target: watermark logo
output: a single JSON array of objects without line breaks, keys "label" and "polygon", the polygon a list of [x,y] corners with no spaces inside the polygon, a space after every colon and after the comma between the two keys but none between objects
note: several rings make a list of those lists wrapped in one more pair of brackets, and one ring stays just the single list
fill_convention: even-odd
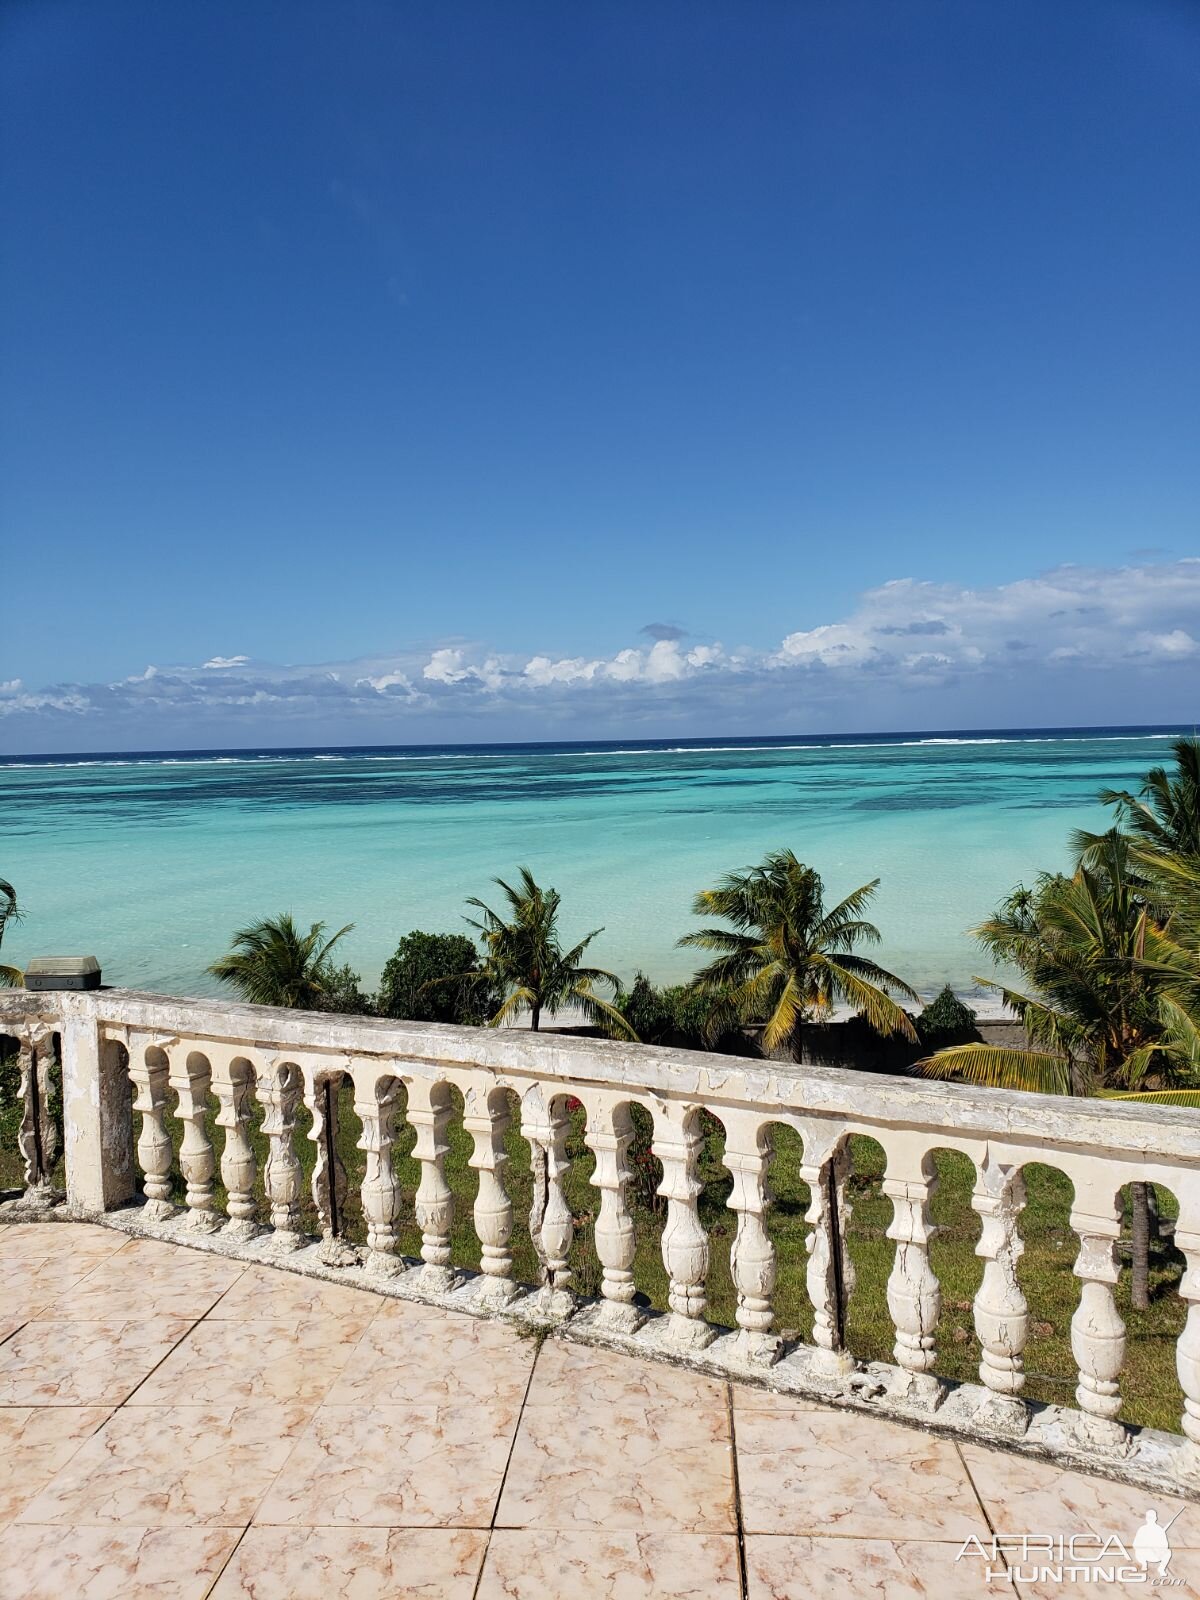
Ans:
[{"label": "watermark logo", "polygon": [[979,1563],[979,1578],[987,1582],[1081,1584],[1101,1586],[1138,1584],[1153,1588],[1185,1587],[1184,1579],[1173,1577],[1169,1571],[1172,1555],[1169,1532],[1181,1511],[1164,1524],[1155,1509],[1149,1508],[1140,1526],[1128,1539],[1089,1531],[1066,1534],[996,1532],[989,1541],[973,1536],[964,1542],[956,1556],[956,1562]]}]

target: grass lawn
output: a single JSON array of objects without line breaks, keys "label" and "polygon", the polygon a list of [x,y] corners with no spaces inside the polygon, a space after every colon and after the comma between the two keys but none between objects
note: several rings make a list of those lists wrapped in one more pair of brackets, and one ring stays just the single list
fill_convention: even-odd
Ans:
[{"label": "grass lawn", "polygon": [[[1068,1331],[1080,1288],[1072,1270],[1078,1244],[1068,1222],[1072,1190],[1068,1180],[1048,1167],[1026,1168],[1028,1203],[1020,1221],[1025,1247],[1018,1274],[1031,1310],[1031,1334],[1025,1353],[1028,1397],[1074,1405],[1075,1372]],[[938,1230],[930,1255],[943,1290],[936,1371],[950,1379],[976,1380],[980,1354],[970,1310],[984,1264],[974,1253],[981,1225],[969,1206],[974,1170],[967,1158],[946,1150],[935,1156],[939,1182],[932,1204]],[[1177,1431],[1183,1398],[1174,1371],[1174,1349],[1187,1309],[1176,1293],[1184,1261],[1167,1239],[1155,1247],[1151,1270],[1151,1307],[1136,1313],[1129,1305],[1129,1265],[1124,1265],[1116,1299],[1130,1335],[1122,1384],[1124,1421]],[[892,1205],[882,1194],[883,1152],[873,1140],[855,1137],[848,1244],[858,1281],[847,1314],[847,1344],[860,1360],[890,1359],[893,1336],[885,1297],[894,1249],[885,1236]],[[790,1336],[808,1339],[812,1314],[805,1288],[807,1186],[799,1180],[800,1139],[792,1130],[777,1126],[770,1180],[775,1198],[767,1226],[777,1250],[776,1326]],[[707,1316],[733,1326],[736,1300],[728,1259],[737,1220],[726,1204],[732,1183],[722,1164],[723,1134],[711,1120],[701,1159],[701,1218],[711,1244]],[[573,1112],[566,1194],[578,1227],[571,1259],[578,1293],[597,1295],[601,1273],[592,1232],[600,1194],[589,1182],[595,1161],[585,1146],[582,1109]],[[649,1159],[628,1193],[637,1228],[636,1282],[649,1305],[666,1310],[668,1284],[659,1249],[666,1204],[653,1198],[657,1163]],[[477,1181],[467,1162],[474,1144],[456,1116],[450,1124],[447,1177],[456,1199],[452,1244],[454,1264],[477,1268],[481,1254],[470,1216]],[[514,1276],[536,1283],[538,1267],[526,1225],[532,1197],[528,1146],[521,1140],[515,1098],[504,1179],[515,1208]],[[365,1163],[351,1091],[342,1089],[338,1146],[350,1180],[344,1230],[354,1242],[366,1240],[359,1190]],[[403,1196],[399,1225],[401,1251],[418,1256],[421,1238],[412,1207],[420,1169],[411,1154],[416,1130],[404,1123],[394,1154]],[[7,1062],[0,1106],[0,1187],[19,1188],[18,1116]],[[308,1113],[299,1109],[296,1148],[308,1179],[314,1160]],[[257,1105],[252,1120],[261,1196],[266,1146]],[[1158,1192],[1162,1216],[1175,1216],[1175,1200],[1166,1190]],[[210,1118],[209,1132],[219,1155],[225,1134]],[[316,1232],[316,1211],[306,1199],[304,1226]],[[178,1149],[183,1126],[168,1117]],[[643,1133],[648,1133],[648,1113],[635,1112]]]}]

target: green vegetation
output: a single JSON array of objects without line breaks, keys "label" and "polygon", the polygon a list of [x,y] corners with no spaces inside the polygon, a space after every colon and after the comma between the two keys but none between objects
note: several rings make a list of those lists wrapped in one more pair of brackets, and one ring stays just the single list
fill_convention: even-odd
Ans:
[{"label": "green vegetation", "polygon": [[946,985],[935,998],[922,1011],[916,1020],[916,1030],[919,1041],[926,1049],[938,1049],[954,1044],[978,1041],[977,1014],[958,998],[950,986]]},{"label": "green vegetation", "polygon": [[803,1023],[828,1018],[837,1002],[850,1003],[878,1033],[916,1039],[911,1020],[892,996],[920,999],[907,983],[855,951],[855,945],[879,943],[879,931],[863,915],[878,885],[877,879],[857,889],[830,910],[824,906],[821,877],[786,848],[769,854],[759,866],[726,875],[715,888],[699,892],[692,907],[697,915],[717,916],[733,924],[733,930],[711,927],[684,936],[678,943],[720,953],[696,976],[694,987],[712,1002],[711,1034],[733,1021],[764,1020],[763,1043],[768,1052],[787,1046],[799,1060]]},{"label": "green vegetation", "polygon": [[499,1002],[496,992],[481,978],[478,948],[471,939],[461,934],[433,934],[415,930],[404,936],[384,967],[374,1007],[379,1015],[395,1019],[481,1026],[495,1010]]},{"label": "green vegetation", "polygon": [[480,932],[485,952],[480,972],[458,975],[492,987],[503,997],[488,1025],[499,1026],[528,1013],[531,1030],[537,1031],[543,1012],[552,1016],[567,1005],[577,1007],[590,1022],[608,1032],[629,1037],[630,1028],[616,1006],[596,993],[595,984],[619,991],[619,979],[603,969],[581,965],[582,955],[602,929],[595,929],[573,947],[563,952],[557,927],[561,898],[556,889],[539,887],[528,868],[522,866],[517,888],[498,878],[494,880],[508,901],[508,921],[476,897],[467,902],[481,913],[480,919],[466,919]]},{"label": "green vegetation", "polygon": [[351,923],[326,939],[324,922],[313,923],[306,934],[300,932],[289,912],[247,926],[234,934],[231,950],[207,969],[214,976],[232,985],[244,999],[257,1004],[308,1010],[347,1009],[343,1004],[330,1005],[325,1002],[345,997],[347,988],[356,989],[358,981],[348,968],[335,969],[329,955],[334,945],[353,928]]},{"label": "green vegetation", "polygon": [[[21,914],[14,887],[5,880],[0,879],[0,943],[2,943],[5,930],[9,923],[20,920]],[[23,987],[23,975],[19,968],[0,963],[0,987]]]}]

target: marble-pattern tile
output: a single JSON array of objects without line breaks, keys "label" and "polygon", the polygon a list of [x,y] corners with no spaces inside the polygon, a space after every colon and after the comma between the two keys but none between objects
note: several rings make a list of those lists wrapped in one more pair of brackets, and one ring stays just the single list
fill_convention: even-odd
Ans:
[{"label": "marble-pattern tile", "polygon": [[498,1529],[491,1537],[477,1600],[617,1600],[739,1600],[740,1588],[736,1540],[734,1535]]},{"label": "marble-pattern tile", "polygon": [[192,1406],[119,1409],[24,1508],[21,1522],[73,1526],[245,1526],[283,1465],[312,1414],[311,1405],[259,1403],[220,1407]]},{"label": "marble-pattern tile", "polygon": [[44,1320],[28,1322],[0,1346],[0,1405],[120,1405],[141,1381],[158,1366],[192,1325],[186,1321],[140,1319],[127,1322],[77,1323]]},{"label": "marble-pattern tile", "polygon": [[610,1399],[603,1384],[597,1392],[579,1386],[563,1406],[527,1405],[522,1415],[497,1518],[497,1526],[548,1529],[617,1529],[690,1532],[730,1532],[734,1526],[731,1453],[725,1397],[695,1400],[691,1405],[642,1403]]},{"label": "marble-pattern tile", "polygon": [[14,1519],[40,1489],[67,1463],[82,1444],[100,1427],[110,1414],[108,1407],[71,1408],[42,1406],[0,1408],[0,1526]]},{"label": "marble-pattern tile", "polygon": [[335,1317],[297,1317],[222,1321],[205,1320],[196,1325],[131,1399],[131,1406],[157,1406],[187,1403],[216,1405],[254,1399],[320,1401],[352,1353],[363,1331],[355,1321],[347,1325]]},{"label": "marble-pattern tile", "polygon": [[0,1320],[0,1344],[4,1343],[14,1333],[23,1326],[26,1319],[21,1317],[5,1320]]},{"label": "marble-pattern tile", "polygon": [[[1015,1556],[1013,1568],[1017,1591],[1023,1600],[1064,1600],[1069,1597],[1093,1594],[1106,1600],[1127,1597],[1131,1600],[1156,1600],[1169,1595],[1174,1600],[1200,1600],[1200,1551],[1193,1548],[1177,1548],[1172,1553],[1165,1572],[1160,1575],[1156,1566],[1147,1567],[1147,1578],[1142,1578],[1139,1571],[1127,1581],[1108,1582],[1103,1573],[1111,1568],[1111,1561],[1101,1564],[1100,1578],[1068,1580],[1065,1572],[1061,1582],[1054,1567],[1041,1578],[1035,1576],[1036,1569],[1017,1563]],[[1132,1535],[1127,1529],[1120,1537],[1126,1542]],[[1035,1559],[1040,1566],[1048,1559],[1043,1556]]]},{"label": "marble-pattern tile", "polygon": [[364,1328],[388,1303],[369,1291],[307,1277],[285,1269],[254,1265],[248,1267],[208,1314],[210,1320],[274,1319],[319,1316],[337,1317],[348,1325],[356,1320]]},{"label": "marble-pattern tile", "polygon": [[393,1300],[381,1309],[326,1397],[329,1405],[454,1405],[477,1400],[519,1405],[526,1392],[537,1343],[509,1325]]},{"label": "marble-pattern tile", "polygon": [[661,1406],[726,1408],[726,1384],[664,1362],[641,1359],[626,1353],[550,1338],[541,1347],[527,1405],[572,1409],[584,1394],[598,1416],[604,1407],[640,1410]]},{"label": "marble-pattern tile", "polygon": [[15,1524],[4,1531],[0,1581],[0,1600],[203,1600],[238,1540],[240,1530],[217,1528],[63,1528]]},{"label": "marble-pattern tile", "polygon": [[982,1562],[960,1554],[963,1542],[935,1542],[827,1537],[749,1535],[745,1542],[748,1600],[906,1600],[965,1600],[969,1597],[1013,1596],[1015,1592],[1009,1580],[998,1576],[987,1582]]},{"label": "marble-pattern tile", "polygon": [[251,1526],[212,1592],[211,1600],[401,1600],[473,1600],[480,1567],[488,1537],[486,1532],[466,1529],[302,1528]]},{"label": "marble-pattern tile", "polygon": [[242,1269],[237,1263],[214,1260],[210,1266],[202,1257],[199,1271],[190,1265],[126,1264],[123,1252],[106,1260],[43,1308],[40,1315],[54,1321],[105,1321],[136,1317],[144,1319],[169,1318],[194,1321],[202,1317],[218,1302],[228,1287],[241,1275]]},{"label": "marble-pattern tile", "polygon": [[119,1231],[91,1224],[68,1222],[49,1223],[20,1223],[0,1224],[0,1274],[6,1261],[20,1256],[45,1259],[59,1257],[68,1253],[100,1259],[121,1249],[128,1243],[128,1236]]},{"label": "marble-pattern tile", "polygon": [[256,1523],[313,1526],[488,1527],[503,1478],[517,1416],[517,1407],[479,1402],[451,1407],[321,1406],[255,1517]]},{"label": "marble-pattern tile", "polygon": [[96,1258],[68,1253],[50,1258],[39,1258],[22,1254],[8,1260],[0,1260],[0,1297],[6,1318],[26,1320],[45,1314],[52,1305],[84,1280],[96,1264]]},{"label": "marble-pattern tile", "polygon": [[964,1444],[961,1451],[976,1489],[995,1527],[1006,1531],[1060,1533],[1085,1532],[1117,1535],[1128,1542],[1151,1508],[1157,1511],[1162,1526],[1174,1519],[1169,1538],[1174,1549],[1200,1549],[1200,1505],[1045,1463],[978,1446]]},{"label": "marble-pattern tile", "polygon": [[881,1419],[847,1412],[799,1410],[784,1402],[776,1411],[754,1411],[735,1416],[738,1470],[744,1524],[747,1532],[849,1536],[868,1539],[926,1539],[948,1541],[987,1531],[982,1510],[954,1442]]}]

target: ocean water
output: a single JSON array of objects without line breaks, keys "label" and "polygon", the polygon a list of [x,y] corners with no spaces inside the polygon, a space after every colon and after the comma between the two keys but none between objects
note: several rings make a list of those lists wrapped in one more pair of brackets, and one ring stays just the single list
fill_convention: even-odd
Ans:
[{"label": "ocean water", "polygon": [[406,930],[459,930],[467,896],[492,899],[491,879],[525,865],[563,895],[562,934],[571,941],[600,926],[594,960],[628,978],[639,968],[660,982],[688,977],[699,953],[676,948],[676,938],[696,925],[690,899],[719,876],[785,844],[822,873],[830,897],[880,877],[874,915],[884,937],[879,958],[926,994],[948,981],[967,994],[990,968],[967,933],[1015,882],[1067,864],[1067,837],[1074,826],[1103,827],[1109,814],[1094,798],[1101,787],[1134,787],[1147,767],[1165,759],[1171,730],[1115,729],[603,744],[250,751],[0,758],[0,873],[17,887],[26,918],[5,937],[4,956],[15,965],[37,954],[95,953],[110,983],[196,996],[218,991],[204,970],[247,920],[289,909],[299,920],[356,924],[340,948],[370,986]]}]

